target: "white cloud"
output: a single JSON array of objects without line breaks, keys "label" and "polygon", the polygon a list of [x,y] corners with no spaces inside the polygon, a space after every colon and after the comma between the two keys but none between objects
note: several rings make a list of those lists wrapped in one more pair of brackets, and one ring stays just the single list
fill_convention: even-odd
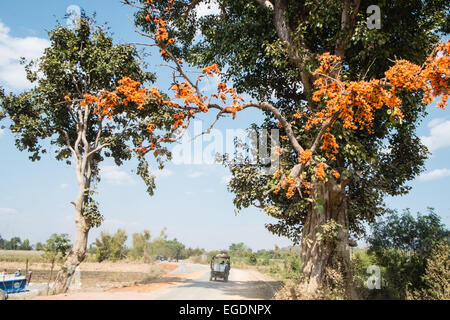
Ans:
[{"label": "white cloud", "polygon": [[431,121],[428,125],[430,128],[430,135],[421,137],[422,142],[427,146],[430,151],[434,151],[442,148],[450,146],[450,121],[446,121],[443,119],[438,118]]},{"label": "white cloud", "polygon": [[65,189],[70,185],[66,184],[61,184],[60,187],[61,189]]},{"label": "white cloud", "polygon": [[152,175],[153,175],[157,178],[162,178],[167,177],[172,175],[174,173],[171,170],[167,169],[162,169],[164,170],[159,170],[155,172],[152,173]]},{"label": "white cloud", "polygon": [[188,175],[189,178],[196,178],[200,177],[204,175],[204,172],[198,171],[191,171]]},{"label": "white cloud", "polygon": [[197,6],[195,10],[198,18],[208,15],[216,15],[220,13],[220,8],[217,2],[213,0],[209,3],[203,3],[203,2]]},{"label": "white cloud", "polygon": [[0,135],[1,137],[4,133],[4,129],[0,128]]},{"label": "white cloud", "polygon": [[449,176],[450,176],[450,169],[449,169],[443,168],[445,169],[436,169],[432,171],[425,173],[421,174],[419,177],[419,179],[423,181],[427,181],[439,179]]},{"label": "white cloud", "polygon": [[231,180],[232,176],[230,175],[228,176],[223,176],[221,180],[222,183],[224,184],[228,184]]},{"label": "white cloud", "polygon": [[0,208],[0,216],[5,215],[11,215],[16,214],[19,212],[15,209],[11,208]]},{"label": "white cloud", "polygon": [[50,44],[49,40],[36,37],[26,37],[22,38],[10,36],[10,29],[0,21],[0,82],[8,90],[24,90],[31,87],[31,83],[26,78],[26,74],[23,66],[19,64],[19,59],[23,57],[28,60],[39,58],[43,53],[45,48],[49,46]]},{"label": "white cloud", "polygon": [[134,183],[134,181],[130,175],[124,171],[120,170],[117,166],[111,166],[107,165],[101,167],[102,178],[104,178],[108,183],[117,185],[126,184],[130,184]]}]

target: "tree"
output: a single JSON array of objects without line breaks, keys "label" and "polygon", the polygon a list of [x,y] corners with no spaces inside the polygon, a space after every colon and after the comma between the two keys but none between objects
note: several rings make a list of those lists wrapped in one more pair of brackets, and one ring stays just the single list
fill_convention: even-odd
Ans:
[{"label": "tree", "polygon": [[31,247],[30,242],[27,238],[26,240],[24,240],[21,244],[19,248],[19,250],[24,250],[28,251],[32,250],[32,245]]},{"label": "tree", "polygon": [[[415,1],[411,2],[393,1],[380,5],[383,16],[383,29],[371,31],[366,24],[366,8],[373,3],[364,0],[328,1],[324,2],[279,0],[218,0],[220,14],[197,18],[195,7],[211,1],[125,0],[126,4],[136,7],[135,23],[142,34],[159,47],[163,57],[174,64],[174,97],[183,103],[167,102],[168,106],[178,109],[176,125],[186,125],[194,115],[217,109],[217,119],[228,114],[235,117],[240,110],[256,108],[268,115],[261,127],[265,129],[280,129],[282,142],[276,153],[281,154],[281,169],[273,177],[261,174],[260,169],[265,165],[238,165],[228,162],[233,177],[228,188],[236,194],[235,204],[238,209],[255,205],[281,222],[267,225],[270,231],[302,242],[301,269],[309,292],[313,292],[326,283],[326,268],[333,268],[343,275],[350,295],[352,291],[349,263],[349,236],[362,234],[364,222],[373,222],[375,217],[383,212],[383,196],[404,194],[410,189],[404,184],[421,172],[427,152],[414,130],[425,113],[425,107],[433,97],[443,95],[439,106],[445,106],[448,95],[449,59],[449,42],[437,48],[440,32],[448,32],[447,1]],[[233,80],[234,88],[221,81],[216,95],[207,98],[200,90],[199,84],[203,77],[218,74],[224,81]],[[195,80],[183,69],[183,60],[202,68],[204,73]],[[243,102],[239,94],[245,92],[258,102]]]},{"label": "tree", "polygon": [[44,252],[43,258],[47,261],[51,263],[51,269],[47,289],[47,293],[48,295],[51,280],[52,280],[55,263],[62,263],[68,252],[71,247],[70,241],[67,234],[52,234],[50,238],[46,242],[43,248]]},{"label": "tree", "polygon": [[35,248],[36,251],[43,251],[44,249],[44,244],[40,243],[42,242],[37,242],[39,243],[36,243]]},{"label": "tree", "polygon": [[20,237],[12,237],[9,242],[6,246],[6,249],[9,250],[19,250],[22,243]]},{"label": "tree", "polygon": [[450,246],[449,242],[440,242],[434,247],[430,256],[427,260],[425,273],[422,278],[425,287],[420,291],[415,291],[412,297],[429,300],[450,300],[450,268],[449,264],[450,258]]},{"label": "tree", "polygon": [[[376,263],[385,269],[382,276],[386,283],[386,294],[398,299],[404,299],[409,295],[421,292],[425,293],[427,285],[426,280],[424,277],[427,272],[427,265],[428,261],[432,261],[432,257],[434,248],[443,242],[449,242],[450,238],[450,231],[442,224],[441,219],[430,207],[427,214],[423,215],[419,213],[416,218],[412,216],[409,210],[406,210],[401,214],[394,210],[390,210],[389,214],[377,220],[377,223],[372,225],[372,235],[368,238],[369,246],[369,253],[373,253],[376,259]],[[445,254],[445,251],[438,254]]]},{"label": "tree", "polygon": [[134,259],[145,258],[149,256],[151,251],[151,241],[150,243],[151,236],[150,231],[146,230],[144,230],[142,234],[138,233],[133,234],[133,246],[131,250],[130,251],[130,256],[134,258]]},{"label": "tree", "polygon": [[152,151],[160,167],[169,154],[163,145],[164,137],[160,138],[155,130],[162,129],[169,132],[172,121],[171,111],[164,107],[155,99],[149,97],[148,91],[140,86],[146,82],[155,80],[154,75],[143,71],[140,65],[136,48],[130,46],[114,44],[112,39],[102,27],[96,26],[93,20],[83,15],[78,29],[72,31],[60,25],[48,33],[51,43],[41,58],[26,65],[27,77],[34,84],[33,88],[18,95],[9,94],[0,101],[2,112],[11,122],[10,129],[16,136],[16,145],[19,150],[31,152],[30,160],[35,161],[40,159],[42,154],[47,154],[48,142],[55,151],[55,159],[74,165],[78,187],[76,199],[72,203],[75,208],[76,236],[63,268],[59,271],[54,289],[55,293],[65,292],[68,288],[68,282],[76,268],[85,258],[89,230],[100,225],[103,219],[99,211],[98,203],[94,200],[95,186],[100,180],[100,163],[109,157],[119,166],[133,157],[137,158],[138,164],[136,172],[147,185],[147,192],[152,196],[155,184],[144,154]]},{"label": "tree", "polygon": [[242,242],[236,244],[234,243],[232,243],[229,247],[230,254],[236,256],[240,257],[245,256],[250,253],[251,253],[251,249]]},{"label": "tree", "polygon": [[185,249],[186,250],[185,246],[181,243],[175,238],[175,239],[167,241],[166,244],[169,250],[169,256],[177,261],[180,259],[186,258],[185,257],[186,253]]},{"label": "tree", "polygon": [[96,239],[95,244],[96,249],[95,253],[97,261],[100,262],[107,260],[113,261],[117,261],[126,258],[128,250],[125,244],[127,238],[126,231],[122,229],[118,229],[114,235],[109,235],[108,233],[102,232],[99,238]]}]

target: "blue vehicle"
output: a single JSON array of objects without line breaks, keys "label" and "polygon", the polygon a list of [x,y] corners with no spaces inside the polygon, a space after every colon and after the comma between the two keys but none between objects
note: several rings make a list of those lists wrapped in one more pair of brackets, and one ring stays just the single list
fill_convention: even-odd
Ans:
[{"label": "blue vehicle", "polygon": [[25,277],[5,276],[0,276],[0,300],[5,300],[10,293],[17,293],[26,291],[26,282],[27,282]]}]

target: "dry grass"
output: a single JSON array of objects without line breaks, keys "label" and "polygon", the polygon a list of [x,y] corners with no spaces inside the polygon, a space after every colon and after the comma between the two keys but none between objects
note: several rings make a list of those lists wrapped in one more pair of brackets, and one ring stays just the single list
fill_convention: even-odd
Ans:
[{"label": "dry grass", "polygon": [[[178,266],[172,264],[144,263],[140,261],[123,260],[118,262],[84,262],[80,265],[81,277],[83,288],[104,288],[121,287],[127,285],[132,285],[142,283],[148,283],[160,278]],[[12,273],[18,269],[25,271],[26,265],[26,261],[28,258],[28,269],[33,271],[32,282],[39,283],[46,283],[50,276],[50,272],[51,264],[45,262],[42,258],[42,252],[32,251],[10,251],[0,250],[0,270],[7,269],[8,273]],[[60,267],[56,265],[53,274],[54,279]]]}]

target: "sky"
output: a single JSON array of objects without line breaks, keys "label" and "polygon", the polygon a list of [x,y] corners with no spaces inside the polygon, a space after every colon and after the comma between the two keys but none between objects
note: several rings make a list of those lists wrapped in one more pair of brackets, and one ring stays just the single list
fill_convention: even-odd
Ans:
[{"label": "sky", "polygon": [[[132,233],[149,229],[154,237],[165,227],[170,238],[176,238],[188,246],[211,249],[225,249],[232,243],[243,242],[253,249],[272,249],[276,243],[281,248],[292,244],[288,239],[272,235],[263,225],[275,221],[257,208],[247,208],[236,215],[233,203],[233,195],[227,191],[228,169],[218,164],[185,164],[174,161],[167,163],[163,171],[155,171],[157,187],[154,197],[147,196],[145,186],[132,171],[136,164],[132,161],[119,168],[109,161],[102,163],[102,180],[97,189],[100,208],[106,219],[101,227],[91,231],[89,238],[90,243],[103,231],[112,233],[121,228],[126,230],[130,238]],[[33,243],[46,241],[52,233],[67,233],[74,238],[73,206],[69,203],[76,198],[77,188],[74,169],[51,157],[51,153],[38,162],[31,162],[26,153],[18,151],[14,144],[14,138],[7,128],[2,128],[0,123],[0,234],[4,239],[18,236]],[[72,4],[81,7],[89,14],[96,12],[98,23],[108,22],[116,43],[142,42],[142,38],[135,32],[131,23],[133,11],[122,5],[119,0],[70,1],[62,0],[48,0],[28,1],[0,1],[0,85],[15,94],[30,88],[19,60],[20,56],[29,59],[38,58],[49,44],[47,31],[52,29],[58,20],[65,25],[65,12]],[[417,131],[419,135],[433,153],[426,163],[426,171],[409,184],[413,190],[406,196],[385,199],[388,207],[401,210],[409,207],[412,212],[425,212],[427,207],[434,207],[446,225],[450,226],[450,113],[430,105],[428,114]],[[227,129],[246,129],[251,123],[261,121],[263,116],[252,111],[240,112],[236,120],[224,119],[218,123],[216,133],[219,138],[225,138]],[[157,86],[164,90],[169,84],[167,68],[163,67],[157,53],[152,53],[147,59],[150,70],[158,75]],[[213,115],[197,125],[206,129],[211,122]],[[201,7],[199,14],[214,12],[214,8]],[[207,146],[216,138],[204,137],[203,146]],[[206,91],[213,87],[217,78],[202,88]]]}]

